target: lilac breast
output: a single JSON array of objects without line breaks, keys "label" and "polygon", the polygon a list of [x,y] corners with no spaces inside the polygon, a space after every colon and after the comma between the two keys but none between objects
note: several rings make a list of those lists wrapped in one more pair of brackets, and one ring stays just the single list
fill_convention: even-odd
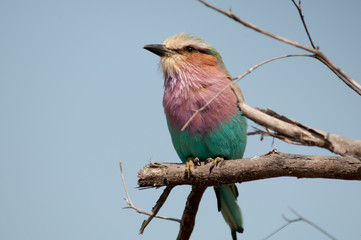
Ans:
[{"label": "lilac breast", "polygon": [[[225,73],[217,69],[214,71],[203,72],[199,70],[188,71],[183,71],[182,74],[175,74],[172,76],[165,76],[165,88],[163,100],[163,105],[168,122],[171,128],[175,130],[180,130],[189,119],[193,115],[194,111],[204,106],[209,100],[230,83],[230,81]],[[238,110],[236,106],[236,98],[233,92],[230,88],[228,88],[221,94],[192,120],[186,129],[191,135],[200,134],[205,137],[211,131],[216,128],[222,123],[227,123],[232,117],[236,115]]]}]

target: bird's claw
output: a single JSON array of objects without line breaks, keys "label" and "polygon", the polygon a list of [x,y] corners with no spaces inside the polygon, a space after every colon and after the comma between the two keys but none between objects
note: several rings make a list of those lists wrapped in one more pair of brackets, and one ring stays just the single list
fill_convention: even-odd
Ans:
[{"label": "bird's claw", "polygon": [[194,165],[199,165],[200,163],[200,162],[199,158],[189,157],[188,156],[186,163],[186,168],[187,176],[189,177],[192,173],[192,172],[194,169]]},{"label": "bird's claw", "polygon": [[223,164],[224,160],[225,159],[221,157],[217,157],[214,159],[214,163],[217,167],[218,165],[221,166]]},{"label": "bird's claw", "polygon": [[224,159],[225,158],[219,157],[215,157],[217,158],[212,159],[214,158],[207,158],[206,162],[209,163],[211,163],[215,166],[221,165],[223,163]]},{"label": "bird's claw", "polygon": [[213,165],[210,167],[210,171],[208,172],[212,173],[210,172],[214,169],[212,168],[219,166],[217,165],[221,166],[224,161],[224,158],[220,157],[215,157],[217,158],[212,159],[214,158],[209,158],[205,161],[207,161],[207,163],[211,163]]}]

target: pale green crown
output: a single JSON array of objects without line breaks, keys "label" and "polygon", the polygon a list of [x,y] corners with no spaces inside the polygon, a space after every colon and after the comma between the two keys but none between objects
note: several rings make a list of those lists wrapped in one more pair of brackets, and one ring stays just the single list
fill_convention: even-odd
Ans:
[{"label": "pale green crown", "polygon": [[173,50],[180,50],[185,48],[186,47],[192,47],[197,50],[201,52],[206,53],[215,57],[217,60],[219,67],[226,72],[228,72],[224,64],[221,56],[216,49],[207,42],[200,38],[191,34],[183,33],[179,33],[165,40],[163,44],[166,48]]}]

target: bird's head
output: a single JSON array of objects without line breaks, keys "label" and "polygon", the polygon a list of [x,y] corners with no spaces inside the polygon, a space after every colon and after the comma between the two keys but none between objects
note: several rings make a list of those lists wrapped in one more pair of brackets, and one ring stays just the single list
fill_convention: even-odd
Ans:
[{"label": "bird's head", "polygon": [[199,69],[207,69],[215,67],[229,74],[218,51],[207,42],[196,36],[184,33],[179,33],[165,40],[163,44],[152,44],[144,46],[145,49],[161,57],[161,66],[165,76],[172,76],[175,74],[181,74],[183,71]]}]

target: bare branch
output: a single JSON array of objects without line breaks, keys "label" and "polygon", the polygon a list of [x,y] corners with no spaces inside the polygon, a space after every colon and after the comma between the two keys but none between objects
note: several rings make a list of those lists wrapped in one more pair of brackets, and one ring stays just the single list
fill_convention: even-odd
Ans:
[{"label": "bare branch", "polygon": [[140,229],[140,234],[144,234],[143,233],[146,227],[150,222],[156,215],[165,202],[174,186],[170,185],[166,187],[156,203],[156,204],[152,209],[152,215],[150,215],[148,219],[143,221],[142,225]]},{"label": "bare branch", "polygon": [[266,240],[270,238],[274,235],[279,232],[284,228],[291,224],[296,222],[303,221],[315,228],[333,240],[336,240],[336,238],[334,237],[329,233],[320,227],[316,224],[309,220],[303,217],[293,209],[292,208],[288,208],[298,217],[295,219],[289,219],[282,215],[283,219],[287,222],[262,240]]},{"label": "bare branch", "polygon": [[351,180],[361,180],[361,160],[351,157],[319,156],[301,155],[280,153],[274,150],[272,153],[257,157],[250,158],[246,158],[239,160],[230,160],[224,161],[222,167],[215,167],[211,170],[213,165],[202,162],[200,166],[195,166],[190,177],[186,177],[184,164],[170,163],[162,163],[157,167],[153,167],[148,165],[138,172],[138,185],[141,187],[157,187],[171,185],[196,185],[209,186],[222,185],[231,183],[242,182],[271,178],[286,176],[291,176],[301,178],[325,178]]},{"label": "bare branch", "polygon": [[119,163],[121,175],[122,180],[124,188],[126,195],[126,196],[125,200],[128,206],[122,208],[125,209],[132,209],[141,214],[147,215],[166,220],[175,221],[180,223],[181,221],[180,219],[165,217],[166,216],[161,216],[157,215],[153,216],[153,214],[151,214],[140,209],[136,207],[133,204],[128,193],[127,188],[125,182],[122,166],[122,162],[120,160]]},{"label": "bare branch", "polygon": [[295,220],[293,221],[284,219],[286,220],[286,223],[277,229],[273,232],[263,239],[264,240],[266,240],[270,238],[274,235],[279,232],[290,224],[294,222]]},{"label": "bare branch", "polygon": [[311,44],[314,49],[316,49],[315,45],[314,44],[308,29],[306,24],[305,21],[304,16],[302,12],[301,4],[301,0],[299,0],[299,1],[298,5],[295,1],[296,0],[292,0],[293,3],[297,9],[299,14],[305,30]]},{"label": "bare branch", "polygon": [[355,81],[345,73],[325,56],[318,48],[312,48],[287,39],[283,37],[275,35],[241,19],[230,11],[225,11],[210,4],[203,0],[198,0],[206,6],[225,15],[234,20],[240,23],[246,27],[250,28],[260,33],[285,43],[307,51],[313,53],[317,59],[318,59],[323,63],[332,71],[347,85],[357,93],[361,96],[361,85]]},{"label": "bare branch", "polygon": [[323,233],[331,239],[336,240],[336,238],[334,237],[326,231],[320,227],[316,224],[309,220],[303,217],[293,209],[291,207],[290,209],[297,217],[298,215],[298,219],[300,219],[300,220],[305,222],[312,226],[318,230]]},{"label": "bare branch", "polygon": [[232,12],[223,10],[212,5],[203,0],[198,0],[206,6],[225,15],[248,28],[250,28],[260,33],[280,41],[285,43],[307,51],[316,54],[318,54],[319,50],[311,48],[307,46],[292,41],[280,36],[278,36],[269,32],[250,23],[241,19]]},{"label": "bare branch", "polygon": [[344,137],[339,135],[329,133],[309,127],[305,125],[278,114],[270,109],[262,110],[253,108],[246,104],[239,92],[235,86],[231,86],[235,93],[238,99],[238,105],[243,115],[266,128],[274,131],[271,135],[289,143],[301,144],[308,146],[316,146],[324,148],[341,155],[346,156],[353,156],[361,159],[361,141]]},{"label": "bare branch", "polygon": [[[315,58],[315,55],[303,54],[288,54],[290,55],[285,55],[272,58],[264,61],[252,67],[243,74],[238,77],[233,79],[233,81],[234,83],[239,81],[240,79],[244,78],[244,77],[252,72],[259,67],[267,63],[277,60],[285,58],[294,57],[311,57]],[[227,86],[231,86],[233,84],[230,84]]]},{"label": "bare branch", "polygon": [[198,210],[199,204],[203,195],[203,194],[207,187],[206,186],[194,185],[193,187],[192,185],[192,190],[187,199],[187,202],[183,213],[182,220],[180,226],[180,230],[178,235],[177,240],[188,240],[190,237],[194,227],[196,215]]}]

